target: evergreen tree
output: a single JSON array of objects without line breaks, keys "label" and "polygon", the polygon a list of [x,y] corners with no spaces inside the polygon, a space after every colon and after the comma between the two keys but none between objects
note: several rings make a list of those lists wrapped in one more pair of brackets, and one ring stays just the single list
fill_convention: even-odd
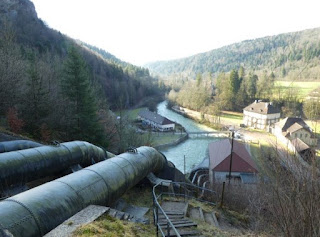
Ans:
[{"label": "evergreen tree", "polygon": [[48,92],[45,87],[44,76],[41,72],[41,64],[39,60],[37,60],[37,55],[33,52],[29,52],[28,55],[29,66],[27,70],[28,82],[27,80],[26,87],[25,100],[23,103],[23,117],[26,123],[25,128],[29,133],[39,137],[40,126],[49,113]]},{"label": "evergreen tree", "polygon": [[246,85],[248,97],[251,99],[249,100],[254,100],[256,97],[257,90],[257,86],[258,76],[254,74],[253,75],[251,74],[248,78]]},{"label": "evergreen tree", "polygon": [[240,66],[239,71],[238,75],[239,73],[239,80],[242,82],[245,77],[245,70],[243,66]]},{"label": "evergreen tree", "polygon": [[229,81],[230,79],[230,86],[232,94],[234,95],[238,92],[240,87],[240,83],[239,76],[237,71],[233,69],[230,74]]},{"label": "evergreen tree", "polygon": [[80,53],[73,45],[69,50],[67,58],[64,65],[64,75],[62,81],[62,92],[67,100],[67,111],[69,111],[67,121],[68,119],[67,132],[70,139],[78,139],[85,140],[99,144],[103,144],[102,130],[97,117],[97,104],[94,97],[92,88],[90,84],[90,77],[88,72],[87,65]]}]

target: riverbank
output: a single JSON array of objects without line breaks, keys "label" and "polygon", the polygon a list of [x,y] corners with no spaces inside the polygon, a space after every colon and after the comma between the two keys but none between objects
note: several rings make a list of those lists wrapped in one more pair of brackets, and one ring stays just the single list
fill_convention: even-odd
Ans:
[{"label": "riverbank", "polygon": [[221,130],[224,127],[234,127],[235,129],[239,129],[242,122],[242,115],[241,113],[233,112],[223,111],[221,116],[218,117],[193,110],[183,107],[177,106],[173,106],[171,109],[177,113],[181,114],[183,116],[191,119],[199,123],[200,123],[217,130]]},{"label": "riverbank", "polygon": [[162,144],[155,146],[154,147],[154,148],[159,150],[162,149],[166,149],[177,145],[187,140],[188,139],[188,135],[187,133],[183,133],[181,137],[174,141],[163,144]]},{"label": "riverbank", "polygon": [[185,129],[186,133],[190,133],[199,132],[199,134],[189,136],[188,138],[175,145],[167,147],[163,147],[159,150],[167,157],[168,160],[173,162],[180,171],[188,173],[206,157],[206,152],[209,143],[213,142],[221,138],[214,136],[207,136],[204,132],[215,132],[216,130],[202,124],[198,123],[193,119],[190,119],[182,115],[167,107],[167,101],[164,101],[159,104],[157,108],[159,114],[171,120],[182,125]]}]

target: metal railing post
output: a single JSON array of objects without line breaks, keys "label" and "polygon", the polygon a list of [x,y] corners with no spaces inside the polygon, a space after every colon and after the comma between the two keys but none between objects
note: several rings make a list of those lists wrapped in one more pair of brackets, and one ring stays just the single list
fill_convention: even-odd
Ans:
[{"label": "metal railing post", "polygon": [[156,227],[157,237],[159,232],[158,219],[158,207],[156,207]]},{"label": "metal railing post", "polygon": [[162,200],[163,186],[161,181],[161,185],[159,186],[161,186],[160,195],[160,199],[162,202]]},{"label": "metal railing post", "polygon": [[168,220],[167,223],[167,236],[170,237],[170,226]]}]

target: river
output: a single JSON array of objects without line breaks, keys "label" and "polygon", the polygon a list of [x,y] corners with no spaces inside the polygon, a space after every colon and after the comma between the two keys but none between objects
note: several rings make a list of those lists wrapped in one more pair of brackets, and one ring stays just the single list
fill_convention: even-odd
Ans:
[{"label": "river", "polygon": [[[202,161],[206,155],[207,148],[209,143],[218,139],[214,137],[198,137],[196,138],[190,138],[176,146],[160,150],[167,158],[168,160],[172,161],[175,165],[180,171],[184,172],[184,155],[186,162],[186,173],[192,170],[191,169]],[[199,124],[194,121],[183,116],[171,110],[167,109],[167,101],[162,101],[164,102],[159,103],[157,107],[159,114],[169,119],[182,125],[188,132],[207,131],[215,131],[212,129],[204,125]]]}]

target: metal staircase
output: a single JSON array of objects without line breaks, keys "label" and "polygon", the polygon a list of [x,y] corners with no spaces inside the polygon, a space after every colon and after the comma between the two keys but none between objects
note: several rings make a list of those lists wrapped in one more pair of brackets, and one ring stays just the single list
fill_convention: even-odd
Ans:
[{"label": "metal staircase", "polygon": [[[165,237],[174,236],[178,237],[182,236],[197,237],[202,235],[197,228],[197,223],[187,217],[188,205],[188,201],[192,199],[210,204],[215,205],[214,201],[217,197],[216,192],[208,189],[191,184],[179,182],[173,182],[165,181],[159,183],[153,187],[153,203],[154,223],[157,228],[157,236],[161,236]],[[190,213],[191,215],[192,210],[191,208]],[[203,213],[202,216],[204,220]]]}]

